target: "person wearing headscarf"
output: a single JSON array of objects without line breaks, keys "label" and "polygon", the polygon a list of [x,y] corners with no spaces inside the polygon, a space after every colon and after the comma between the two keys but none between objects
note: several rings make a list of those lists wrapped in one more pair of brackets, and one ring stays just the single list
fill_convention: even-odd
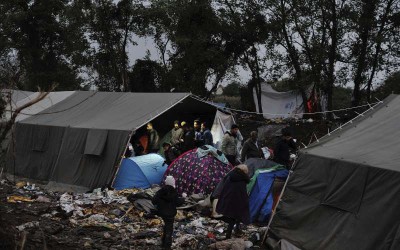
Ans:
[{"label": "person wearing headscarf", "polygon": [[[216,212],[223,215],[228,225],[226,233],[226,237],[227,239],[231,238],[233,228],[235,224],[239,225],[239,223],[248,224],[250,223],[249,200],[246,187],[250,180],[248,176],[248,168],[245,164],[241,164],[237,166],[224,177],[224,181],[223,186],[218,198],[218,202],[216,208]],[[237,227],[238,231],[240,229]]]}]

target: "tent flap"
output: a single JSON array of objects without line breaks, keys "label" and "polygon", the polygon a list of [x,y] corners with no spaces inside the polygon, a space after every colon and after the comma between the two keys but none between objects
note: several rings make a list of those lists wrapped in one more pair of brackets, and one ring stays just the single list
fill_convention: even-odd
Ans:
[{"label": "tent flap", "polygon": [[84,153],[86,155],[95,155],[100,156],[102,153],[106,144],[106,143],[108,132],[107,130],[94,129],[90,129],[88,132],[86,142]]},{"label": "tent flap", "polygon": [[368,168],[360,167],[356,165],[344,164],[338,161],[334,161],[330,160],[330,162],[335,162],[328,168],[329,174],[329,178],[327,182],[328,184],[325,191],[325,195],[321,203],[325,205],[331,206],[339,209],[354,213],[357,213],[360,206],[363,195],[368,172]]}]

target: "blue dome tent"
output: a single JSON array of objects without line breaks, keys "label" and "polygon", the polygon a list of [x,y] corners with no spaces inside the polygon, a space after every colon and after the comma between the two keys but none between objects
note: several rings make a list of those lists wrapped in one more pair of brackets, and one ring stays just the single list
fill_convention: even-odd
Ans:
[{"label": "blue dome tent", "polygon": [[157,154],[149,154],[145,155],[123,159],[122,163],[117,174],[114,184],[114,189],[119,190],[130,188],[148,188],[155,184],[160,184],[163,176],[168,166],[168,165],[164,163],[164,158]]}]

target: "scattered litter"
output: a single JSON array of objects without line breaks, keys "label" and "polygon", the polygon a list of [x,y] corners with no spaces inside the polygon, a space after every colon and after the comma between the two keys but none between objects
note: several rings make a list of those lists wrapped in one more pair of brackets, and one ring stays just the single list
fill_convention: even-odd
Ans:
[{"label": "scattered litter", "polygon": [[15,188],[23,188],[26,184],[26,182],[22,181],[21,182],[17,182],[15,186],[17,187]]},{"label": "scattered litter", "polygon": [[245,250],[249,245],[251,248],[252,244],[251,242],[249,243],[240,238],[236,238],[234,239],[230,239],[217,242],[210,245],[209,246],[210,249],[224,249],[241,250]]},{"label": "scattered litter", "polygon": [[8,197],[7,198],[7,202],[13,203],[22,202],[31,202],[36,201],[28,197],[20,196],[13,195]]},{"label": "scattered litter", "polygon": [[161,224],[161,220],[159,219],[153,219],[147,222],[148,227],[149,226],[156,226]]},{"label": "scattered litter", "polygon": [[38,202],[50,203],[52,201],[50,199],[44,196],[40,196],[35,200]]},{"label": "scattered litter", "polygon": [[29,191],[33,191],[36,190],[36,185],[34,184],[30,185],[29,181],[23,188],[24,189]]},{"label": "scattered litter", "polygon": [[[7,203],[22,203],[17,207],[24,206],[23,213],[28,213],[40,217],[40,231],[38,221],[27,222],[16,227],[19,232],[33,228],[38,235],[36,239],[39,243],[43,238],[41,231],[50,239],[58,244],[74,241],[75,247],[86,249],[96,248],[101,249],[127,249],[131,246],[146,249],[158,248],[161,244],[163,221],[155,213],[155,209],[151,201],[152,197],[160,187],[156,186],[146,190],[130,189],[118,191],[97,189],[90,193],[51,193],[41,189],[35,184],[21,182],[11,186],[12,191],[7,193]],[[179,209],[175,218],[173,248],[180,249],[204,249],[225,238],[226,223],[207,216],[207,211],[211,214],[212,208],[208,197],[201,194],[195,194],[187,197],[183,206]],[[254,243],[259,242],[260,234],[259,227],[253,226],[248,226],[241,237],[240,244],[248,240]],[[3,212],[12,213],[17,208],[13,205],[9,204],[10,208]],[[73,236],[66,236],[67,232],[73,232]],[[41,207],[42,211],[35,211],[36,207]],[[58,200],[57,204],[51,202]]]},{"label": "scattered litter", "polygon": [[111,238],[111,237],[110,233],[106,232],[103,234],[103,237],[107,239],[110,238]]},{"label": "scattered litter", "polygon": [[28,222],[16,227],[19,231],[24,231],[26,229],[37,227],[39,226],[39,222],[37,221],[33,221],[35,222]]},{"label": "scattered litter", "polygon": [[89,222],[103,222],[107,221],[107,217],[101,214],[94,214],[96,215],[91,215],[88,219]]}]

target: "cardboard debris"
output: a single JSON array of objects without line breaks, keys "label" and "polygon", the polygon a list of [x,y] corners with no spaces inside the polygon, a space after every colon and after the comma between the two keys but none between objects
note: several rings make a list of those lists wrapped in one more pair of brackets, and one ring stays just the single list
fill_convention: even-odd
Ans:
[{"label": "cardboard debris", "polygon": [[28,197],[13,195],[12,196],[8,196],[7,198],[7,202],[11,203],[24,202],[31,202],[35,201],[35,200]]},{"label": "cardboard debris", "polygon": [[15,188],[21,188],[25,186],[26,184],[26,182],[24,181],[20,181],[22,182],[17,182],[15,186],[17,187]]}]

